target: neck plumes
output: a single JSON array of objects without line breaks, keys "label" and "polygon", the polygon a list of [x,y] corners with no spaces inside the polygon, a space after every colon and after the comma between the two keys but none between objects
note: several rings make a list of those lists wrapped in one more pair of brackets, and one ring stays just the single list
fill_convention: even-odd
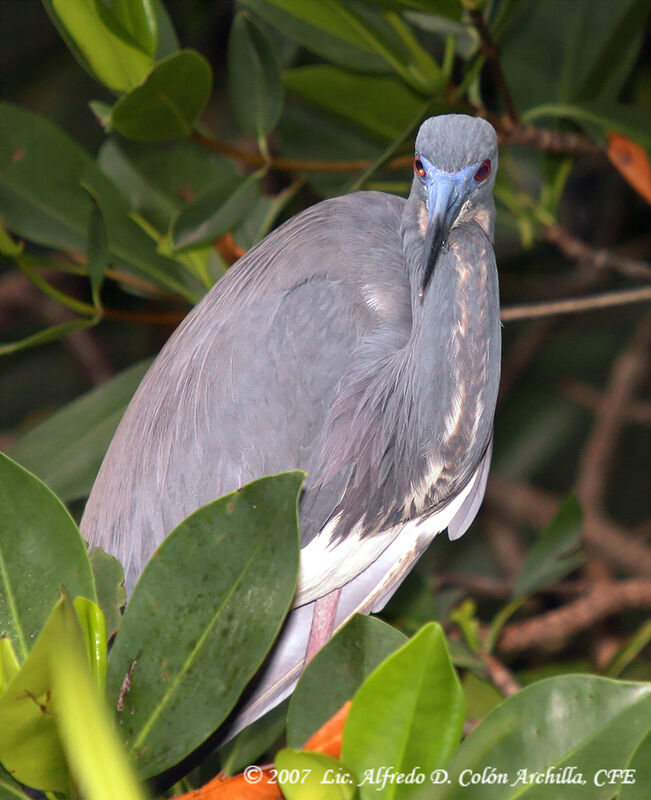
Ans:
[{"label": "neck plumes", "polygon": [[479,205],[462,214],[450,232],[439,256],[428,286],[422,292],[422,271],[426,260],[423,216],[410,196],[403,219],[403,238],[405,257],[412,288],[412,331],[409,352],[410,366],[402,371],[405,403],[411,402],[416,430],[423,432],[417,468],[412,479],[413,497],[411,513],[419,514],[440,503],[466,483],[473,474],[490,441],[499,380],[501,343],[497,273],[492,246],[492,208]]}]

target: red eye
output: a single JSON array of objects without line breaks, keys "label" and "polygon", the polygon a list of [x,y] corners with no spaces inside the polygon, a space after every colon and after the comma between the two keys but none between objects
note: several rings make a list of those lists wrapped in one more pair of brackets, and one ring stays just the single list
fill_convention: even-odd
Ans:
[{"label": "red eye", "polygon": [[424,166],[419,157],[415,157],[413,163],[413,167],[414,171],[419,177],[424,178],[426,175],[426,171]]},{"label": "red eye", "polygon": [[476,172],[474,177],[476,181],[480,182],[486,180],[490,176],[491,172],[491,164],[490,160],[485,160],[480,166]]}]

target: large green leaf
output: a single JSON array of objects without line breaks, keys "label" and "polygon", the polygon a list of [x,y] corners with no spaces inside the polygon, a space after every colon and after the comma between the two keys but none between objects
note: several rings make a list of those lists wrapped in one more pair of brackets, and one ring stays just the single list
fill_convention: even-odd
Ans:
[{"label": "large green leaf", "polygon": [[395,13],[381,11],[369,4],[339,0],[241,0],[241,5],[252,9],[270,24],[289,37],[327,59],[348,69],[378,72],[394,72],[414,88],[428,93],[442,87],[442,77],[439,67],[422,47],[407,24]]},{"label": "large green leaf", "polygon": [[63,586],[72,597],[79,595],[95,600],[96,594],[93,577],[85,546],[77,527],[61,501],[37,478],[0,452],[0,635],[11,638],[20,661],[25,659],[35,637],[42,627]]},{"label": "large green leaf", "polygon": [[124,581],[123,569],[118,560],[104,551],[99,547],[92,547],[89,556],[96,586],[98,604],[102,611],[108,639],[117,631],[122,618],[121,610],[126,605],[126,592],[123,585]]},{"label": "large green leaf", "polygon": [[304,746],[307,740],[338,711],[345,701],[352,699],[366,677],[385,659],[406,642],[406,637],[396,629],[378,619],[362,615],[356,615],[315,655],[303,673],[291,698],[287,719],[287,742],[289,747],[298,748]]},{"label": "large green leaf", "polygon": [[[136,42],[131,35],[124,39],[114,32],[119,22],[106,6],[100,10],[100,5],[105,0],[43,0],[46,10],[75,57],[90,74],[113,91],[127,91],[144,79],[154,61],[153,54]],[[135,7],[148,0],[129,0]],[[112,18],[115,22],[111,27],[107,26],[107,18]]]},{"label": "large green leaf", "polygon": [[247,13],[239,13],[231,26],[228,48],[228,71],[230,98],[237,119],[243,130],[260,141],[269,134],[276,124],[281,114],[283,101],[283,87],[279,62],[274,51],[272,43],[260,26],[255,23]]},{"label": "large green leaf", "polygon": [[319,65],[296,68],[285,73],[285,83],[289,92],[304,101],[338,115],[378,136],[383,140],[392,140],[401,133],[423,105],[423,98],[394,77],[362,75],[352,73],[330,65]]},{"label": "large green leaf", "polygon": [[81,658],[85,658],[85,648],[78,619],[70,599],[64,595],[59,599],[48,617],[25,662],[0,699],[0,761],[5,769],[20,782],[37,789],[64,792],[69,788],[69,775],[56,727],[55,698],[50,665],[51,656],[65,644],[77,651]]},{"label": "large green leaf", "polygon": [[196,747],[225,719],[274,642],[294,595],[298,563],[297,500],[304,474],[292,472],[261,479],[196,511],[172,532],[151,558],[130,599],[109,658],[109,697],[117,699],[126,676],[130,673],[130,687],[119,715],[120,732],[142,775],[151,776],[173,765]]},{"label": "large green leaf", "polygon": [[16,441],[8,451],[12,458],[39,476],[65,503],[88,495],[107,449],[122,415],[151,361],[145,360],[125,370],[102,385],[86,393],[50,416]]},{"label": "large green leaf", "polygon": [[33,795],[26,794],[21,785],[18,783],[0,766],[0,800],[33,800]]},{"label": "large green leaf", "polygon": [[[456,673],[451,663],[442,628],[436,623],[429,623],[406,644],[382,663],[365,681],[355,696],[345,725],[341,758],[359,777],[382,768],[393,768],[397,773],[408,774],[415,770],[428,776],[433,770],[445,766],[455,751],[461,738],[464,719],[464,695]],[[414,793],[414,784],[362,782],[359,795],[364,800],[371,798],[412,798]]]},{"label": "large green leaf", "polygon": [[170,240],[172,247],[176,250],[191,248],[210,242],[231,230],[241,221],[254,204],[259,194],[259,182],[261,175],[256,172],[243,179],[237,179],[209,189],[175,216],[170,225]]},{"label": "large green leaf", "polygon": [[[635,751],[626,767],[627,772],[623,775],[617,777],[622,786],[617,796],[618,800],[647,800],[646,796],[651,785],[651,729]],[[602,780],[608,780],[611,776],[602,776]]]},{"label": "large green leaf", "polygon": [[[439,786],[433,797],[467,800],[557,800],[606,800],[613,796],[616,787],[595,785],[597,770],[624,768],[646,733],[651,715],[651,685],[616,681],[587,675],[573,675],[547,679],[532,685],[504,701],[481,722],[463,743],[448,773],[448,782]],[[575,773],[581,773],[585,783],[563,783],[559,790],[559,781],[536,782],[535,773],[563,776],[563,768],[573,768]],[[472,783],[471,774],[481,774],[485,768],[502,779]]]},{"label": "large green leaf", "polygon": [[178,262],[160,255],[156,250],[156,243],[129,217],[129,207],[116,188],[97,167],[93,160],[72,140],[52,123],[30,112],[5,104],[0,105],[0,212],[10,229],[26,239],[39,244],[68,251],[85,252],[89,222],[94,205],[89,189],[101,210],[108,234],[110,258],[113,264],[148,278],[157,285],[169,289],[194,302],[201,294],[201,287]]},{"label": "large green leaf", "polygon": [[286,800],[353,800],[356,796],[357,778],[339,761],[329,756],[317,752],[283,749],[276,755],[275,764],[277,772],[277,779]]},{"label": "large green leaf", "polygon": [[575,0],[571,4],[561,0],[526,0],[519,4],[500,41],[500,59],[510,91],[518,108],[526,109],[544,102],[569,102],[580,99],[616,99],[629,73],[640,47],[649,6],[644,0]]},{"label": "large green leaf", "polygon": [[155,0],[94,0],[96,9],[104,25],[122,41],[129,41],[136,47],[152,56],[156,55],[158,35]]},{"label": "large green leaf", "polygon": [[210,95],[212,76],[210,65],[201,54],[193,50],[186,49],[175,53],[157,63],[142,83],[120,98],[111,111],[109,124],[125,137],[138,141],[156,142],[188,137],[204,109]]},{"label": "large green leaf", "polygon": [[94,684],[86,661],[76,642],[64,637],[52,649],[49,655],[57,727],[70,769],[85,797],[102,800],[145,800],[145,791],[139,785],[133,769],[125,755],[123,746],[115,730],[112,719],[105,706],[103,697]]},{"label": "large green leaf", "polygon": [[112,180],[129,202],[131,208],[162,232],[166,232],[172,218],[209,188],[226,185],[240,174],[234,162],[217,153],[213,153],[191,141],[178,141],[162,144],[141,144],[114,137],[108,139],[102,146],[98,155],[98,166]]},{"label": "large green leaf", "polygon": [[575,553],[581,539],[582,516],[581,508],[574,494],[570,494],[563,502],[552,520],[540,534],[528,554],[513,589],[513,597],[521,597],[536,592],[541,588],[557,581],[569,574],[583,562],[583,555]]}]

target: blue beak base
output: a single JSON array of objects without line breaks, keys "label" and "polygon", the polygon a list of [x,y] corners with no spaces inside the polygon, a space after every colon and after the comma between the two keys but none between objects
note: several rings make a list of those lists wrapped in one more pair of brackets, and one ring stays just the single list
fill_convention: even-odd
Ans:
[{"label": "blue beak base", "polygon": [[444,177],[436,176],[427,182],[428,208],[428,224],[425,244],[426,264],[420,296],[424,295],[433,273],[441,250],[458,215],[465,199],[462,192],[462,181],[456,174]]}]

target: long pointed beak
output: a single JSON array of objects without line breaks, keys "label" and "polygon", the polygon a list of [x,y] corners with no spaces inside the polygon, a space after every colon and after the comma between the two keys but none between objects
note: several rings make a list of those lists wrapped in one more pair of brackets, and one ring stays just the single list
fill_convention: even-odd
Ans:
[{"label": "long pointed beak", "polygon": [[425,244],[426,263],[421,294],[425,292],[432,275],[442,247],[460,211],[463,201],[460,191],[461,187],[458,180],[454,178],[441,178],[437,177],[427,184],[428,200],[428,223]]}]

